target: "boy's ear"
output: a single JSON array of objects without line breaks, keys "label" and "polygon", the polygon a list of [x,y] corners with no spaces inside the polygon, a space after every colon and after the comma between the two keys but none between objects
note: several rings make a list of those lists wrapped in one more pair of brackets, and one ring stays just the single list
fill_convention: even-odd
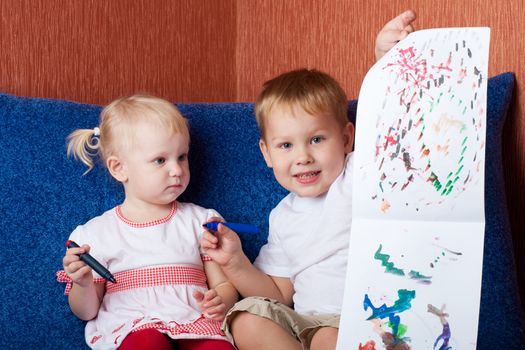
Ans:
[{"label": "boy's ear", "polygon": [[106,160],[106,165],[111,175],[118,181],[122,183],[126,182],[128,178],[124,165],[120,159],[116,156],[112,155]]},{"label": "boy's ear", "polygon": [[343,131],[344,135],[344,140],[345,154],[351,153],[353,149],[354,139],[355,133],[354,124],[350,122],[348,122],[345,126]]},{"label": "boy's ear", "polygon": [[262,153],[266,163],[269,168],[272,168],[272,164],[270,155],[269,155],[267,146],[264,140],[260,138],[259,145],[261,152]]}]

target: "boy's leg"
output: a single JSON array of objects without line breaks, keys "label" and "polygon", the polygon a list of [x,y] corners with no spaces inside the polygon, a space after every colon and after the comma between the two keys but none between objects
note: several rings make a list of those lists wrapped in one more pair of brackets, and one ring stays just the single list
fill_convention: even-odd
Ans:
[{"label": "boy's leg", "polygon": [[338,329],[333,327],[323,327],[316,331],[311,340],[310,349],[313,350],[329,350],[333,349],[335,350],[337,341]]},{"label": "boy's leg", "polygon": [[258,349],[287,350],[302,349],[301,345],[292,334],[276,323],[272,320],[245,312],[239,312],[234,317],[231,323],[230,329],[236,345],[239,350],[254,350]]}]

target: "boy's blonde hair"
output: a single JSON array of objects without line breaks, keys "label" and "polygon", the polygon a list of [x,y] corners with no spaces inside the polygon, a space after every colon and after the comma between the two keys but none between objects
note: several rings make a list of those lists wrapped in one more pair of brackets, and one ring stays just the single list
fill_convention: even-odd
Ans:
[{"label": "boy's blonde hair", "polygon": [[67,139],[67,154],[83,162],[88,168],[87,173],[94,168],[94,158],[100,156],[104,162],[109,157],[117,153],[120,147],[126,147],[132,145],[134,133],[141,132],[134,127],[145,121],[153,123],[176,134],[181,134],[189,139],[189,130],[187,121],[173,104],[160,98],[143,94],[137,94],[131,96],[120,98],[112,102],[103,109],[100,116],[99,127],[92,129],[77,129],[70,134]]},{"label": "boy's blonde hair", "polygon": [[337,81],[329,75],[323,72],[313,69],[299,69],[282,74],[264,83],[263,87],[256,101],[255,108],[256,119],[263,139],[265,134],[265,119],[275,106],[291,108],[295,106],[300,106],[303,110],[312,115],[316,115],[325,114],[333,116],[343,128],[349,122],[347,114],[347,98],[346,94]]}]

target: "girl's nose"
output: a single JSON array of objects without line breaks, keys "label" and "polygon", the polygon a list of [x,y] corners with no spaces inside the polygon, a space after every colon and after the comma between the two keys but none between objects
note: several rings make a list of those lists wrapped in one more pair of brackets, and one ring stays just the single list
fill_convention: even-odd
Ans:
[{"label": "girl's nose", "polygon": [[173,177],[176,176],[181,176],[183,172],[181,167],[180,164],[176,163],[175,163],[171,165],[169,171],[169,176]]}]

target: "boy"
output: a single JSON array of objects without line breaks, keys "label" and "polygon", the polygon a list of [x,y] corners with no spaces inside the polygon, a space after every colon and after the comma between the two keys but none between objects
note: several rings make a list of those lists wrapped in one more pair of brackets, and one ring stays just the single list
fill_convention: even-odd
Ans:
[{"label": "boy", "polygon": [[[202,247],[211,258],[222,266],[224,272],[244,298],[230,310],[223,326],[227,335],[232,336],[238,349],[335,349],[345,281],[351,218],[352,149],[354,137],[354,125],[347,120],[347,95],[333,78],[319,71],[302,69],[283,74],[265,83],[256,103],[256,118],[261,133],[260,148],[267,165],[272,168],[277,181],[290,192],[271,212],[268,242],[261,250],[253,266],[244,254],[238,236],[224,225],[219,225],[217,237],[206,231],[201,241]],[[377,60],[397,42],[413,30],[410,24],[415,18],[413,11],[406,11],[385,25],[378,35],[376,43]]]}]

